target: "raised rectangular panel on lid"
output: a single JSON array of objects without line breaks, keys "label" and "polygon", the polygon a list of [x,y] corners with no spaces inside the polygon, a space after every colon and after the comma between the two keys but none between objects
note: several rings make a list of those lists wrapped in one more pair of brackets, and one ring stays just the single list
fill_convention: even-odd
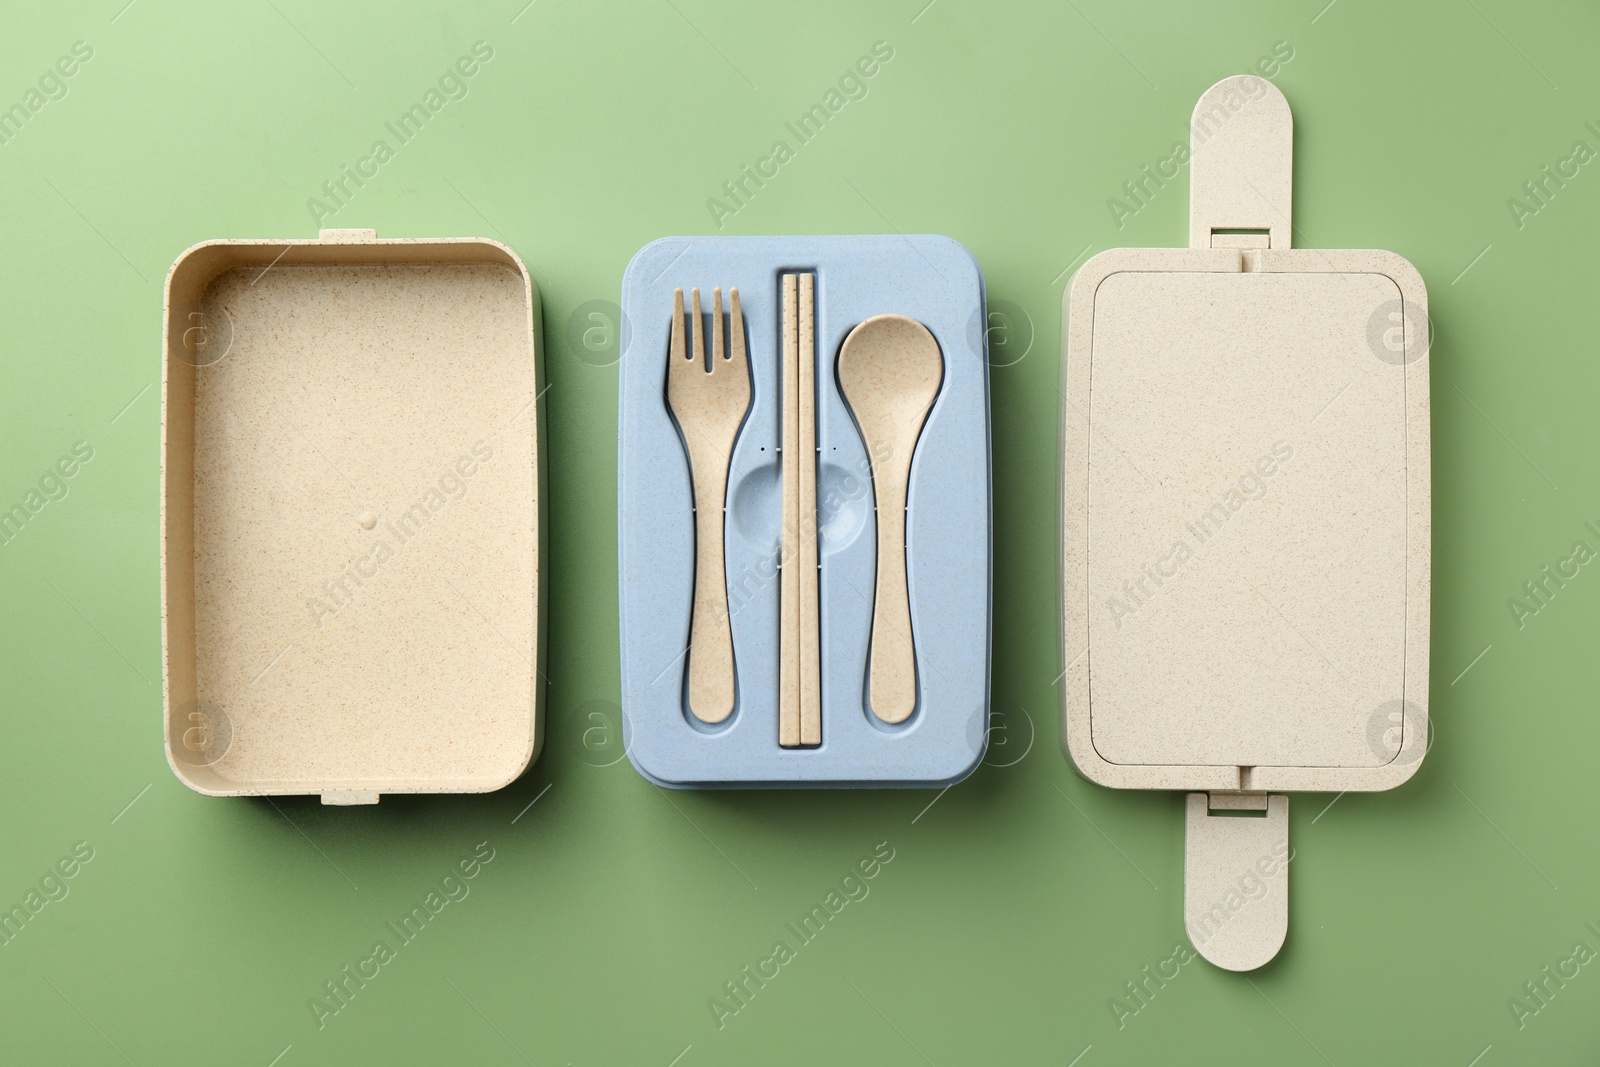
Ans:
[{"label": "raised rectangular panel on lid", "polygon": [[163,439],[163,594],[169,760],[185,784],[209,795],[320,793],[330,803],[372,802],[385,792],[477,792],[505,786],[529,764],[538,741],[539,541],[536,297],[524,267],[509,249],[489,241],[377,241],[370,231],[325,231],[320,242],[208,242],[181,256],[169,279]]},{"label": "raised rectangular panel on lid", "polygon": [[[1377,274],[1239,272],[1120,272],[1108,276],[1095,293],[1089,416],[1089,697],[1095,750],[1117,764],[1373,767],[1391,757],[1367,737],[1372,713],[1404,691],[1406,526],[1405,368],[1373,357],[1367,325],[1379,308],[1400,298],[1393,280]],[[1240,253],[1224,250],[1206,259],[1238,261]]]}]

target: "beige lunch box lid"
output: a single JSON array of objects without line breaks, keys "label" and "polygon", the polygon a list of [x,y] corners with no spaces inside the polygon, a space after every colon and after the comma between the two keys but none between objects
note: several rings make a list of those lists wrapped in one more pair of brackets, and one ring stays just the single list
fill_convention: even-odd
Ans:
[{"label": "beige lunch box lid", "polygon": [[[1065,748],[1083,775],[1116,788],[1190,789],[1185,918],[1200,953],[1221,966],[1244,971],[1271,960],[1287,933],[1288,803],[1277,791],[1372,791],[1393,788],[1414,774],[1427,746],[1431,510],[1426,289],[1416,269],[1392,252],[1291,248],[1292,116],[1281,91],[1263,79],[1245,75],[1220,81],[1201,97],[1191,121],[1191,217],[1189,249],[1110,249],[1084,264],[1065,295],[1062,538]],[[1239,897],[1248,876],[1263,881],[1266,894],[1241,908],[1217,905]]]},{"label": "beige lunch box lid", "polygon": [[323,230],[318,240],[204,242],[180,255],[167,278],[161,437],[161,571],[165,735],[169,764],[183,783],[209,796],[320,794],[325,804],[374,803],[382,793],[486,792],[508,785],[532,762],[540,742],[542,525],[539,295],[522,261],[505,245],[485,239],[378,239],[371,230]]}]

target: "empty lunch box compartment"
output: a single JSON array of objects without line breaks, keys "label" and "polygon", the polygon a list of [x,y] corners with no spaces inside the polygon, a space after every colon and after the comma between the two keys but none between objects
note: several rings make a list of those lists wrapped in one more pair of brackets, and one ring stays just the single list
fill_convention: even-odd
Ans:
[{"label": "empty lunch box compartment", "polygon": [[525,267],[507,247],[488,240],[377,240],[372,231],[325,231],[318,241],[219,241],[197,245],[178,259],[168,277],[162,432],[162,572],[166,739],[169,761],[181,781],[207,795],[321,794],[326,803],[371,803],[383,792],[487,792],[512,782],[530,764],[539,744],[542,525],[537,292]]}]

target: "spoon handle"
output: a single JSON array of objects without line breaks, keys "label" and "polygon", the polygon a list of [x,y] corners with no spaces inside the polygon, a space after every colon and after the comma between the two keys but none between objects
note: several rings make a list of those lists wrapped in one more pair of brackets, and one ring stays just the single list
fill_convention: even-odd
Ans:
[{"label": "spoon handle", "polygon": [[909,604],[905,546],[906,508],[910,453],[908,449],[891,451],[873,466],[877,535],[877,569],[869,673],[869,703],[874,714],[886,723],[902,723],[913,713],[916,703],[916,669]]}]

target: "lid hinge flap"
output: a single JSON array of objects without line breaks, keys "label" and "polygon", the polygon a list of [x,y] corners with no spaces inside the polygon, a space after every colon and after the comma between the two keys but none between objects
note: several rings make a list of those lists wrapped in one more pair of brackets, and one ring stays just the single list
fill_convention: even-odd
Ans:
[{"label": "lid hinge flap", "polygon": [[1292,166],[1293,118],[1285,97],[1270,81],[1250,74],[1220,80],[1202,95],[1191,117],[1190,139],[1190,248],[1232,247],[1286,249],[1292,246]]},{"label": "lid hinge flap", "polygon": [[1288,797],[1255,793],[1192,793],[1187,796],[1184,900],[1186,929],[1196,950],[1214,965],[1233,971],[1254,970],[1273,959],[1285,941],[1288,921]]}]

